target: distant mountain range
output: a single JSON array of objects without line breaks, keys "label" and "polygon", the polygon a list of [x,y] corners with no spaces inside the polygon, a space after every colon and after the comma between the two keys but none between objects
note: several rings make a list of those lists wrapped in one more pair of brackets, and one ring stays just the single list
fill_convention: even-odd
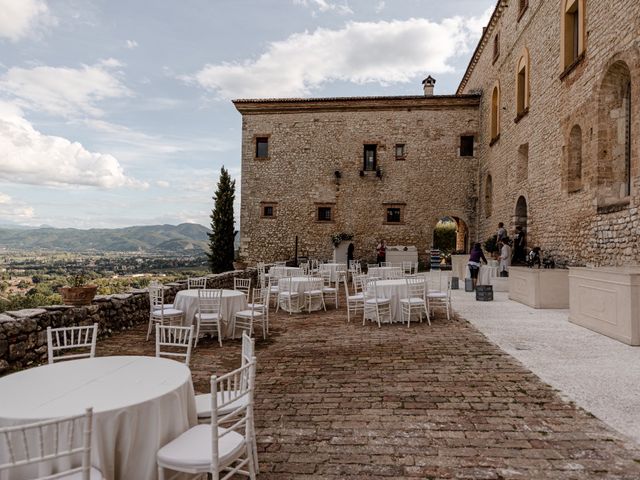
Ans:
[{"label": "distant mountain range", "polygon": [[70,228],[58,228],[46,227],[25,229],[11,226],[0,226],[0,249],[5,248],[15,250],[46,250],[72,252],[155,252],[200,253],[208,249],[208,238],[207,233],[211,231],[200,224],[184,223],[179,225],[136,226],[114,229],[91,229],[85,230]]}]

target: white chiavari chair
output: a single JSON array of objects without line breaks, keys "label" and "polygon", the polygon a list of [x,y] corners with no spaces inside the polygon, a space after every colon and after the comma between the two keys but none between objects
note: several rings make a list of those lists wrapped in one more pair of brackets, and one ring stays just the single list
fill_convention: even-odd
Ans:
[{"label": "white chiavari chair", "polygon": [[277,305],[276,312],[278,311],[280,307],[287,311],[291,314],[294,310],[299,312],[299,293],[292,288],[292,277],[286,277],[280,279],[278,283]]},{"label": "white chiavari chair", "polygon": [[333,299],[334,304],[336,309],[340,308],[339,307],[338,296],[338,281],[334,282],[332,279],[331,269],[327,269],[323,270],[321,268],[320,273],[322,280],[323,285],[322,288],[323,297],[326,298]]},{"label": "white chiavari chair", "polygon": [[390,299],[383,296],[379,291],[377,284],[377,280],[369,280],[366,287],[363,314],[363,325],[365,324],[367,319],[377,322],[378,326],[380,327],[382,323],[391,323],[392,319],[391,310],[391,303]]},{"label": "white chiavari chair", "polygon": [[23,469],[33,465],[35,469],[46,463],[52,463],[64,465],[70,463],[79,457],[81,458],[81,466],[58,471],[56,474],[40,478],[63,480],[103,480],[102,473],[96,468],[91,466],[91,441],[93,413],[92,408],[87,408],[84,414],[64,417],[32,423],[0,428],[0,451],[7,452],[6,456],[0,457],[0,478],[26,478],[20,474],[15,477],[11,476],[12,470]]},{"label": "white chiavari chair", "polygon": [[193,278],[189,278],[187,279],[187,283],[188,289],[206,289],[206,281],[207,281],[206,277],[195,277]]},{"label": "white chiavari chair", "polygon": [[[52,364],[56,361],[77,359],[80,358],[91,358],[95,356],[97,334],[98,332],[98,323],[95,323],[91,326],[82,326],[55,328],[47,327],[48,364]],[[71,351],[71,353],[64,354],[65,351]]]},{"label": "white chiavari chair", "polygon": [[303,295],[304,301],[304,307],[308,312],[312,312],[312,306],[315,301],[319,302],[325,312],[326,310],[326,305],[324,300],[323,289],[323,281],[319,278],[311,276],[307,277],[306,287]]},{"label": "white chiavari chair", "polygon": [[168,358],[174,360],[183,362],[189,367],[193,342],[193,326],[188,327],[176,326],[168,326],[156,324],[156,357],[161,358]]},{"label": "white chiavari chair", "polygon": [[234,290],[238,291],[242,291],[245,295],[248,302],[250,298],[251,286],[251,279],[234,278]]},{"label": "white chiavari chair", "polygon": [[348,288],[348,280],[344,277],[344,282],[345,298],[347,305],[348,322],[350,322],[350,315],[360,313],[364,308],[364,299],[365,301],[364,293],[361,288],[362,284],[362,279],[354,275],[353,279],[354,289],[354,293],[355,294],[351,295]]},{"label": "white chiavari chair", "polygon": [[170,304],[164,304],[164,286],[157,284],[149,286],[150,310],[149,325],[146,339],[148,340],[154,324],[164,325],[166,320],[170,324],[174,321],[179,321],[181,325],[185,314],[182,310],[176,309]]},{"label": "white chiavari chair", "polygon": [[437,308],[443,308],[446,312],[447,320],[450,320],[451,306],[451,283],[450,279],[447,279],[447,285],[445,291],[435,291],[429,290],[426,295],[427,301],[427,307],[430,316],[433,310]]},{"label": "white chiavari chair", "polygon": [[[255,357],[251,362],[221,377],[211,376],[211,423],[198,425],[188,430],[159,450],[157,454],[158,474],[159,480],[165,480],[165,469],[193,474],[210,473],[213,480],[228,479],[237,474],[248,476],[255,480],[257,469],[257,457],[255,453],[255,431],[253,423],[253,396],[255,381]],[[222,415],[217,412],[228,407],[231,412]]]},{"label": "white chiavari chair", "polygon": [[254,325],[254,321],[258,321],[261,323],[263,331],[263,338],[266,338],[266,321],[264,320],[267,314],[268,309],[265,305],[255,302],[251,302],[248,309],[235,312],[233,318],[233,339],[236,335],[236,330],[240,330],[247,331],[250,337],[253,333]]},{"label": "white chiavari chair", "polygon": [[429,325],[431,325],[429,315],[429,311],[426,298],[427,284],[425,278],[417,277],[407,277],[406,280],[407,296],[400,299],[402,319],[403,323],[406,321],[408,328],[410,325],[412,313],[417,312],[420,322],[422,322],[422,313],[425,313]]},{"label": "white chiavari chair", "polygon": [[222,346],[222,316],[221,312],[222,290],[218,289],[202,289],[198,291],[198,298],[197,311],[195,315],[196,326],[195,339],[195,346],[196,348],[201,334],[208,334],[211,336],[217,336],[220,346]]}]

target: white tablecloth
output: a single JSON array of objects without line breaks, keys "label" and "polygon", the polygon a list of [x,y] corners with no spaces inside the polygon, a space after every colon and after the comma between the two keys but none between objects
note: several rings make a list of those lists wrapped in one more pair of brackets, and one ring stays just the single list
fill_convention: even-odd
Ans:
[{"label": "white tablecloth", "polygon": [[368,275],[374,277],[387,280],[391,274],[395,270],[402,270],[402,267],[372,267],[368,269]]},{"label": "white tablecloth", "polygon": [[493,266],[481,265],[478,276],[478,285],[491,285],[491,279],[498,276],[498,266]]},{"label": "white tablecloth", "polygon": [[330,271],[330,278],[332,282],[336,282],[338,279],[338,272],[342,271],[343,272],[347,272],[347,265],[340,263],[327,263],[321,264],[319,266],[320,271]]},{"label": "white tablecloth", "polygon": [[[293,313],[302,311],[305,305],[304,292],[312,290],[317,290],[322,289],[323,285],[322,279],[302,276],[300,277],[291,277],[291,290],[298,293],[299,298],[298,307],[297,309],[294,301],[292,308]],[[311,305],[311,311],[318,310],[322,308],[321,302],[318,300],[314,300]],[[281,283],[288,282],[288,279],[282,279],[279,283],[279,289],[282,289]]]},{"label": "white tablecloth", "polygon": [[[238,311],[247,309],[247,299],[243,292],[234,290],[222,289],[221,312],[224,325],[223,328],[223,337],[230,337],[233,333],[233,315]],[[174,302],[174,307],[185,312],[185,326],[189,326],[193,324],[198,305],[198,290],[193,289],[191,290],[182,290],[177,293]]]},{"label": "white tablecloth", "polygon": [[[25,370],[0,379],[0,426],[7,426],[84,413],[86,407],[93,407],[92,464],[100,469],[106,480],[155,480],[157,476],[156,455],[158,449],[197,423],[194,392],[189,367],[174,360],[135,356],[115,356],[67,361]],[[6,458],[6,452],[0,451],[0,457]],[[36,476],[46,472],[41,470]],[[6,448],[3,442],[0,449]]]},{"label": "white tablecloth", "polygon": [[302,269],[298,267],[286,267],[274,266],[269,269],[269,275],[272,277],[279,278],[289,276],[303,275]]},{"label": "white tablecloth", "polygon": [[390,280],[380,280],[376,282],[377,286],[377,293],[378,297],[382,297],[390,299],[392,320],[394,322],[402,322],[402,317],[400,299],[402,298],[406,298],[408,293],[406,279],[392,279]]}]

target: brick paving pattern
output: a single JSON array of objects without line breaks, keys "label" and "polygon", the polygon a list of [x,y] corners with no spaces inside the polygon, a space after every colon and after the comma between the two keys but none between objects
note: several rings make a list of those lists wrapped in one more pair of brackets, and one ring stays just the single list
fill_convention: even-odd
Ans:
[{"label": "brick paving pattern", "polygon": [[[271,315],[271,334],[267,340],[257,339],[256,422],[261,472],[258,479],[411,479],[640,479],[640,449],[588,413],[561,399],[559,395],[465,321],[437,318],[430,328],[425,322],[408,328],[398,325],[375,326],[346,321],[346,311],[332,309],[325,313]],[[191,365],[196,392],[207,392],[211,373],[225,373],[239,365],[240,340],[226,340],[221,349],[216,342],[205,338],[195,350]],[[154,354],[153,341],[145,342],[146,324],[99,342],[98,354]]]}]

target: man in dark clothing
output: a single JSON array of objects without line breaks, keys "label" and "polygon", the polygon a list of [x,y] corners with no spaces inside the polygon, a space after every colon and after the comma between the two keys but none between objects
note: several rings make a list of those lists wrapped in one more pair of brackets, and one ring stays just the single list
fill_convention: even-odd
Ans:
[{"label": "man in dark clothing", "polygon": [[525,232],[521,226],[517,226],[515,234],[513,241],[513,255],[511,263],[515,265],[520,264],[526,263],[526,256],[525,249],[526,243]]}]

